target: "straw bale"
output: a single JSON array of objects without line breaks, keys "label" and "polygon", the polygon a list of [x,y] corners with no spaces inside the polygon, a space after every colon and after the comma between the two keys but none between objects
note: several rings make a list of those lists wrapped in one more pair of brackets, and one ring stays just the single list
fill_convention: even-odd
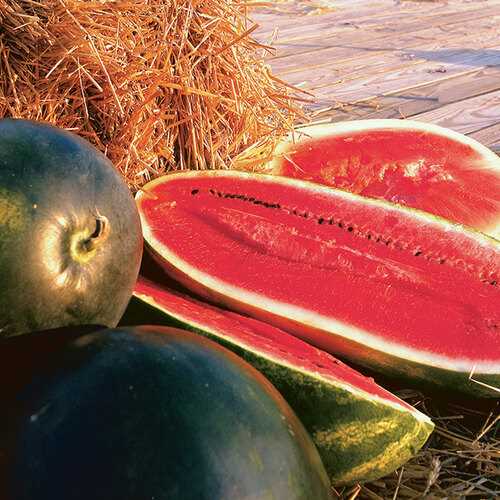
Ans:
[{"label": "straw bale", "polygon": [[18,117],[47,121],[86,137],[108,156],[127,179],[132,189],[171,169],[228,168],[235,156],[253,145],[269,143],[290,129],[300,109],[293,96],[294,90],[274,77],[261,59],[267,48],[252,40],[251,33],[256,27],[247,18],[246,1],[220,0],[0,0],[0,117]]}]

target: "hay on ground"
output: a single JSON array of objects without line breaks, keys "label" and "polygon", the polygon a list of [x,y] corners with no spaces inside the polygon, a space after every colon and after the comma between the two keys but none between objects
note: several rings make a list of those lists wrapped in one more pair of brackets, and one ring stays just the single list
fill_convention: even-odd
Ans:
[{"label": "hay on ground", "polygon": [[219,0],[42,0],[0,0],[0,117],[18,117],[47,121],[86,137],[108,156],[134,189],[150,179],[172,169],[227,168],[236,155],[256,143],[269,143],[290,129],[300,109],[292,96],[293,90],[273,76],[261,59],[266,48],[252,39],[251,35],[256,26],[247,19],[245,1]]},{"label": "hay on ground", "polygon": [[467,398],[451,392],[446,394],[410,389],[397,389],[397,382],[383,381],[385,386],[432,418],[436,427],[429,439],[417,456],[393,473],[381,479],[364,484],[334,490],[334,498],[345,500],[457,499],[476,498],[482,500],[500,498],[500,413],[498,400],[478,399]]}]

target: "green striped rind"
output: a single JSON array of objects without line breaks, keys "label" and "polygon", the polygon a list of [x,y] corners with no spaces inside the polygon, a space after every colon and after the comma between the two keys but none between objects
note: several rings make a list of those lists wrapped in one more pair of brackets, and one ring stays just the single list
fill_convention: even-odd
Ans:
[{"label": "green striped rind", "polygon": [[[191,322],[157,305],[152,297],[135,293],[136,297],[149,305],[148,309],[154,308],[152,315],[137,303],[133,304],[140,312],[130,313],[126,319],[129,324],[135,321],[158,321],[168,325],[180,327],[200,334],[213,340],[237,354],[263,373],[282,394],[301,420],[316,444],[326,469],[335,485],[349,484],[377,479],[393,471],[415,455],[425,442],[432,431],[434,426],[428,417],[416,410],[412,412],[376,397],[372,397],[366,392],[350,390],[343,384],[336,385],[317,374],[304,372],[283,362],[230,341],[224,334]],[[162,317],[154,313],[161,310]]]},{"label": "green striped rind", "polygon": [[472,365],[471,372],[455,371],[430,365],[424,365],[407,359],[403,360],[395,356],[388,359],[385,355],[381,355],[379,351],[373,350],[365,346],[371,369],[384,373],[386,376],[410,382],[419,381],[423,387],[436,388],[443,390],[451,389],[455,392],[459,392],[469,396],[491,398],[500,396],[500,374],[494,373],[477,373]]},{"label": "green striped rind", "polygon": [[262,358],[253,353],[243,352],[239,354],[265,374],[284,396],[312,436],[333,483],[337,485],[349,484],[377,479],[392,472],[414,456],[425,443],[433,429],[433,425],[428,419],[420,419],[414,414],[403,409],[399,410],[365,394],[352,392],[306,373],[295,371],[274,361]]}]

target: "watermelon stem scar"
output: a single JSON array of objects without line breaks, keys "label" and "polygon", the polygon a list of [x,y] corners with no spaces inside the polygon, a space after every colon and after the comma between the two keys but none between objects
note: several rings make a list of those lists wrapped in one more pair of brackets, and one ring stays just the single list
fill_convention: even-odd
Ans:
[{"label": "watermelon stem scar", "polygon": [[[271,202],[267,201],[243,194],[224,192],[210,188],[205,191],[211,195],[219,198],[239,200],[272,209],[278,209],[290,215],[302,217],[316,222],[321,225],[326,224],[331,226],[335,226],[350,233],[354,236],[364,238],[376,243],[380,243],[390,248],[401,251],[408,251],[412,245],[408,243],[386,236],[375,234],[371,231],[363,231],[355,224],[351,222],[346,222],[329,215],[317,215],[309,211],[301,211],[278,202]],[[433,261],[441,265],[447,264],[452,267],[465,264],[464,260],[448,258],[442,255],[435,255],[431,252],[425,252],[419,248],[415,248],[411,250],[413,256],[417,257],[420,256],[429,261]],[[481,269],[477,269],[471,264],[466,264],[466,270],[475,272],[483,283],[493,286],[498,286],[499,280],[496,274]],[[191,195],[195,196],[203,193],[201,189],[195,188],[191,190]],[[493,325],[494,329],[499,325]]]},{"label": "watermelon stem scar", "polygon": [[96,251],[106,240],[110,231],[110,227],[108,219],[104,216],[100,215],[95,217],[95,228],[91,228],[76,232],[70,239],[70,252],[74,262],[85,263],[89,262],[96,252]]},{"label": "watermelon stem scar", "polygon": [[83,247],[88,251],[90,251],[96,247],[99,242],[103,241],[106,237],[108,233],[109,229],[109,225],[106,217],[102,216],[97,216],[95,220],[95,229],[93,233],[89,235],[89,236],[86,240],[82,242]]}]

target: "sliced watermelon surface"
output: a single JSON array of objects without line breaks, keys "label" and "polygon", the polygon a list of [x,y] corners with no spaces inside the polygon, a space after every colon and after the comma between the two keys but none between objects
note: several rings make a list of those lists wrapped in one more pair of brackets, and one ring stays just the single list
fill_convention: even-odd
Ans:
[{"label": "sliced watermelon surface", "polygon": [[446,128],[412,120],[362,120],[302,127],[278,144],[268,168],[273,173],[322,183],[363,195],[382,199],[420,209],[475,228],[500,239],[500,158],[493,152],[475,140]]},{"label": "sliced watermelon surface", "polygon": [[325,352],[315,348],[293,336],[268,324],[199,301],[140,277],[133,294],[146,303],[162,311],[167,321],[204,335],[228,348],[252,364],[266,376],[284,396],[312,436],[333,483],[338,485],[366,481],[381,477],[393,471],[414,455],[425,442],[434,426],[429,418],[378,385]]},{"label": "sliced watermelon surface", "polygon": [[148,184],[137,195],[145,239],[156,253],[165,269],[188,287],[227,306],[275,324],[330,352],[353,358],[357,362],[392,373],[420,378],[466,390],[472,393],[497,396],[500,379],[500,242],[482,234],[425,213],[315,184],[282,177],[222,171],[180,173],[163,177]]}]

